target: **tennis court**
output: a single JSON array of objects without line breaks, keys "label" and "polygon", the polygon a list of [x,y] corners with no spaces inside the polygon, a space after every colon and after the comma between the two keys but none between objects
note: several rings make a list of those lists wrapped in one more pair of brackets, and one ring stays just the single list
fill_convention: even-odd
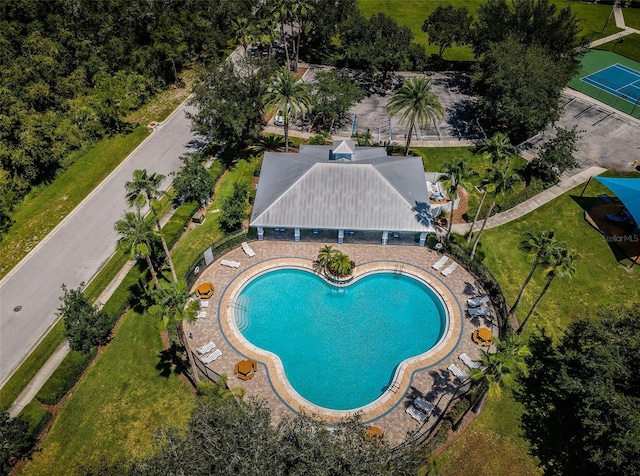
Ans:
[{"label": "tennis court", "polygon": [[581,78],[581,80],[631,103],[636,104],[640,99],[640,72],[618,63],[617,63],[606,68]]},{"label": "tennis court", "polygon": [[640,118],[640,63],[610,51],[596,50],[589,50],[582,59],[580,72],[570,80],[568,86],[636,118]]}]

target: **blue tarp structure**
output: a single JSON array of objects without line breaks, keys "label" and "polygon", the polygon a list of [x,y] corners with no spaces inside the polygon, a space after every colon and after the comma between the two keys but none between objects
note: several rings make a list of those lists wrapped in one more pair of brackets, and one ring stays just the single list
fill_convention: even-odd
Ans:
[{"label": "blue tarp structure", "polygon": [[636,223],[640,226],[640,178],[622,178],[594,177],[608,188],[622,201],[633,217]]}]

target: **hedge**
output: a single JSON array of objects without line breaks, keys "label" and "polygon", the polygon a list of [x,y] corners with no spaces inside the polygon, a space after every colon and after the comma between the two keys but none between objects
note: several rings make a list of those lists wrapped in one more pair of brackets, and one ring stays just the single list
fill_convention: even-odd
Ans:
[{"label": "hedge", "polygon": [[199,205],[197,201],[190,201],[180,205],[162,229],[162,233],[165,238],[168,248],[171,249],[181,237],[195,212],[199,209]]},{"label": "hedge", "polygon": [[58,367],[36,395],[36,399],[43,404],[54,405],[58,403],[75,384],[79,379],[96,354],[95,350],[89,353],[83,353],[71,350]]}]

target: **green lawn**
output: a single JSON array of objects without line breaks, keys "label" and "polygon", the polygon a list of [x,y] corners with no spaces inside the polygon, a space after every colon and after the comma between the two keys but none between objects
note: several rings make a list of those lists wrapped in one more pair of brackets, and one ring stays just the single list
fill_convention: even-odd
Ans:
[{"label": "green lawn", "polygon": [[[148,454],[152,449],[152,436],[154,431],[164,425],[183,427],[195,400],[184,381],[172,373],[162,376],[161,372],[166,369],[160,356],[163,350],[158,331],[148,316],[131,311],[124,318],[113,339],[86,374],[61,411],[33,461],[27,465],[22,474],[63,474],[66,470],[70,473],[81,464],[97,461],[101,457],[113,460]],[[196,256],[213,242],[224,235],[219,231],[215,213],[209,213],[207,220],[189,232],[178,244],[173,255],[178,275],[183,275]],[[240,160],[220,181],[210,210],[219,207],[223,198],[231,194],[236,181],[251,183],[256,162]]]},{"label": "green lawn", "polygon": [[630,27],[636,29],[640,30],[640,2],[634,2],[634,8],[624,8],[623,13],[625,21],[625,25]]},{"label": "green lawn", "polygon": [[[428,37],[422,30],[422,25],[431,12],[440,4],[451,4],[457,7],[466,6],[473,15],[479,6],[487,2],[483,0],[453,0],[449,1],[417,0],[410,1],[400,0],[358,0],[358,6],[367,17],[376,13],[381,12],[396,20],[401,25],[408,26],[411,30],[417,43],[426,45],[426,51],[428,55],[438,53],[438,47],[428,45]],[[551,2],[561,8],[569,5],[581,21],[582,35],[590,41],[612,34],[621,30],[616,27],[613,17],[607,24],[606,30],[602,32],[611,9],[609,5],[591,4],[585,4],[573,1],[561,0],[552,0]],[[444,60],[463,61],[474,61],[472,50],[469,46],[447,48],[444,54]]]},{"label": "green lawn", "polygon": [[233,193],[233,183],[238,182],[243,182],[251,185],[256,160],[251,161],[239,160],[223,177],[217,185],[213,201],[208,208],[207,217],[204,223],[197,226],[185,236],[181,240],[173,255],[177,274],[181,277],[201,253],[212,243],[222,238],[225,234],[219,229],[218,220],[219,212],[212,211],[220,208],[222,201]]},{"label": "green lawn", "polygon": [[104,458],[108,461],[145,455],[153,450],[153,432],[164,426],[183,428],[195,403],[195,397],[180,377],[170,372],[165,375],[161,357],[163,347],[159,333],[150,317],[132,311],[125,315],[113,341],[107,346],[80,382],[67,402],[61,409],[42,445],[21,473],[27,475],[78,474],[79,466],[94,463]]},{"label": "green lawn", "polygon": [[598,50],[602,50],[611,51],[630,59],[640,63],[640,34],[631,34],[597,47]]},{"label": "green lawn", "polygon": [[[599,306],[619,303],[637,305],[640,274],[638,267],[628,270],[628,259],[618,263],[612,251],[601,235],[585,222],[583,206],[599,201],[595,197],[601,193],[611,193],[603,186],[592,180],[583,199],[578,198],[585,185],[579,186],[518,220],[495,229],[486,230],[481,241],[481,250],[485,257],[484,261],[499,280],[508,303],[512,304],[529,269],[524,253],[517,249],[524,231],[555,230],[559,240],[567,241],[570,247],[582,254],[575,277],[571,280],[559,278],[553,283],[523,335],[525,339],[538,327],[543,327],[551,336],[558,337],[573,319]],[[527,443],[520,435],[518,418],[521,411],[520,405],[507,395],[498,400],[489,400],[482,414],[454,444],[443,453],[439,460],[443,475],[487,475],[504,474],[507,467],[512,475],[539,474],[532,457],[527,455]],[[522,320],[544,283],[544,279],[539,272],[528,288],[520,308]],[[470,467],[471,459],[479,464]]]}]

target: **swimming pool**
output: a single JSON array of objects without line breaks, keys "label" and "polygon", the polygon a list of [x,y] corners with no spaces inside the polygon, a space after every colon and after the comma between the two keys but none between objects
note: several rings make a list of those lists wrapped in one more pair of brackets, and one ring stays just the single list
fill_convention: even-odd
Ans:
[{"label": "swimming pool", "polygon": [[361,277],[347,287],[335,287],[311,272],[298,269],[279,269],[256,276],[244,286],[236,299],[234,317],[237,327],[247,341],[259,348],[278,355],[288,382],[302,398],[322,408],[337,410],[349,410],[364,407],[380,397],[392,381],[398,365],[404,361],[428,352],[439,342],[446,330],[447,316],[444,306],[437,294],[425,283],[406,275],[392,272],[378,272]]}]

